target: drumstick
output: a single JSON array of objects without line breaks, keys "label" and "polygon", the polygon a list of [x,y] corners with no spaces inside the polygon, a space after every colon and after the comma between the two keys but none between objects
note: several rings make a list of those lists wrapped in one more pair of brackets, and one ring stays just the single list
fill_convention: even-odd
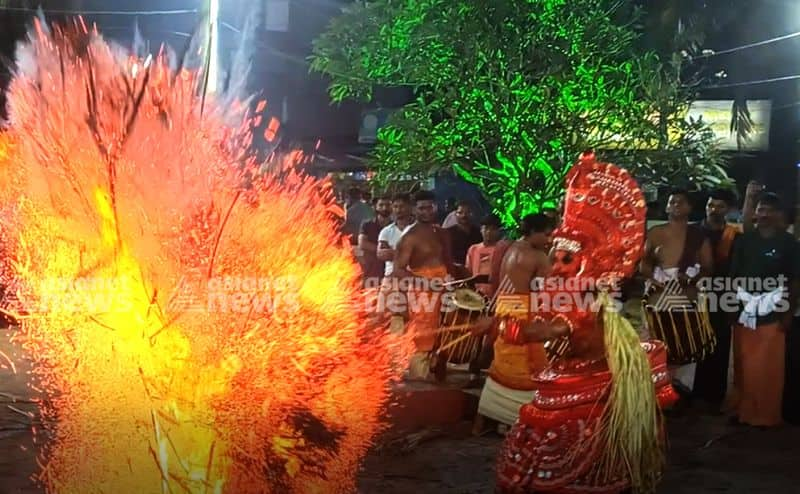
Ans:
[{"label": "drumstick", "polygon": [[442,284],[444,287],[448,287],[465,283],[474,279],[477,278],[477,275],[474,275],[470,277],[465,279],[458,280],[454,280],[449,282],[445,282]]},{"label": "drumstick", "polygon": [[473,336],[471,333],[466,333],[445,345],[437,349],[438,353],[446,350],[452,347]]},{"label": "drumstick", "polygon": [[457,325],[441,328],[440,328],[429,333],[433,334],[437,334],[449,332],[454,331],[464,331],[462,330],[470,329],[474,327],[476,323],[468,324]]},{"label": "drumstick", "polygon": [[416,334],[423,335],[433,335],[445,333],[449,332],[460,331],[466,330],[474,328],[477,322],[470,324],[457,325],[445,327],[430,331],[422,331]]}]

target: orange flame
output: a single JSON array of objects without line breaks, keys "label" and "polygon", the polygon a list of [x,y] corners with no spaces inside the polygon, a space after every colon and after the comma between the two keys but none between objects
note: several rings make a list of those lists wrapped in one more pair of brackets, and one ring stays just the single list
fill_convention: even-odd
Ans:
[{"label": "orange flame", "polygon": [[50,492],[276,492],[352,492],[358,464],[381,426],[390,386],[411,346],[368,324],[365,295],[359,291],[359,269],[336,232],[336,208],[329,184],[306,177],[293,169],[303,154],[287,154],[274,174],[264,175],[248,150],[253,120],[242,117],[242,128],[226,128],[224,110],[208,100],[201,116],[197,73],[183,71],[175,77],[163,57],[141,61],[123,55],[78,23],[76,28],[47,32],[41,25],[19,49],[18,70],[9,91],[10,129],[0,142],[0,200],[4,203],[10,258],[4,275],[16,284],[22,343],[35,359],[38,382],[49,394],[40,408],[48,430],[42,450],[40,479]]},{"label": "orange flame", "polygon": [[264,133],[264,138],[269,142],[273,142],[277,136],[277,133],[280,127],[280,123],[278,119],[272,117]]}]

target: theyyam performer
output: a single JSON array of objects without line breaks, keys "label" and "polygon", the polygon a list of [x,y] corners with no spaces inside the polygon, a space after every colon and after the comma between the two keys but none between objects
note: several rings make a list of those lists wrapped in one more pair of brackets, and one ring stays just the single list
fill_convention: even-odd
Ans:
[{"label": "theyyam performer", "polygon": [[[563,222],[554,234],[553,267],[542,292],[534,296],[536,315],[525,327],[526,337],[532,341],[568,337],[569,350],[532,379],[535,391],[532,401],[521,408],[519,419],[507,437],[497,464],[497,493],[588,493],[653,492],[664,465],[664,436],[660,409],[678,398],[670,384],[664,345],[658,341],[641,342],[635,329],[619,312],[611,294],[614,286],[634,273],[643,249],[645,229],[645,202],[642,192],[628,172],[613,165],[598,162],[594,154],[587,151],[567,175],[567,188]],[[589,295],[595,301],[590,307],[583,302]]]}]

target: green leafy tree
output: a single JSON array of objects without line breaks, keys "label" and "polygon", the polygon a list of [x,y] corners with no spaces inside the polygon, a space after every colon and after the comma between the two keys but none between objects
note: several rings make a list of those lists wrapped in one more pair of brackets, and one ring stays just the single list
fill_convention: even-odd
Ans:
[{"label": "green leafy tree", "polygon": [[[679,87],[679,75],[672,75],[656,53],[642,53],[636,49],[638,11],[626,13],[620,8],[625,2],[602,0],[378,0],[351,4],[315,42],[311,69],[331,76],[330,96],[336,103],[349,98],[370,101],[377,87],[407,87],[413,89],[415,100],[399,110],[379,133],[371,164],[385,182],[407,175],[429,175],[449,169],[478,186],[506,224],[514,224],[520,216],[554,206],[562,193],[563,177],[578,155],[586,149],[607,150],[607,156],[616,158],[646,183],[718,183],[727,179],[714,150],[712,133],[700,122],[684,122],[683,113],[689,100]],[[686,158],[675,159],[676,153],[686,154]]]}]

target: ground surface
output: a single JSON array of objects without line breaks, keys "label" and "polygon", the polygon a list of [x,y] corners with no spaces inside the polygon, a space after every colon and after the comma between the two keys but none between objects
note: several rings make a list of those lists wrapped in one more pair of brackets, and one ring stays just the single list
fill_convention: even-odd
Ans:
[{"label": "ground surface", "polygon": [[[800,428],[793,427],[772,431],[760,431],[730,427],[724,418],[690,414],[670,422],[670,439],[669,466],[659,490],[659,494],[676,494],[715,493],[746,494],[765,493],[786,494],[800,492]],[[365,494],[493,494],[493,467],[496,453],[501,440],[498,436],[475,438],[458,435],[424,442],[407,454],[393,453],[373,454],[368,460],[360,482],[361,492]]]},{"label": "ground surface", "polygon": [[[766,493],[786,494],[800,491],[800,428],[787,428],[771,431],[759,431],[728,426],[724,418],[691,413],[671,420],[669,424],[671,447],[669,458],[670,465],[659,493],[668,494],[713,493],[749,494]],[[490,494],[493,490],[493,468],[500,438],[493,435],[475,438],[468,435],[469,423],[460,428],[435,433],[404,449],[408,442],[390,443],[377,450],[368,458],[358,483],[361,494]],[[0,494],[38,493],[28,478],[36,471],[35,455],[31,437],[31,418],[26,414],[34,410],[26,384],[28,369],[23,355],[9,344],[7,331],[0,332],[0,408]],[[1,366],[9,367],[3,354],[13,359],[16,373]]]}]

